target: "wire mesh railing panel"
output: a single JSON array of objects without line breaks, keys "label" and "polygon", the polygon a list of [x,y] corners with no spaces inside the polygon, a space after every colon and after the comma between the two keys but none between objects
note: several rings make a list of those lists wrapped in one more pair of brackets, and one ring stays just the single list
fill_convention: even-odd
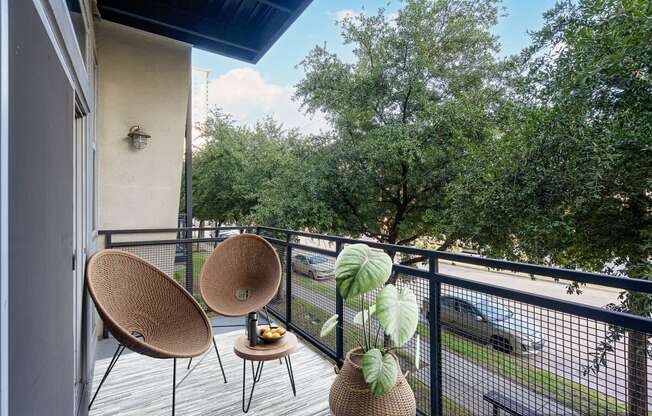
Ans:
[{"label": "wire mesh railing panel", "polygon": [[320,339],[320,332],[323,325],[330,317],[336,313],[335,263],[334,257],[316,253],[308,249],[300,249],[294,248],[292,252],[291,265],[292,323],[321,342],[332,351],[336,351],[336,337],[334,332],[326,337]]},{"label": "wire mesh railing panel", "polygon": [[147,261],[158,268],[169,276],[173,278],[179,283],[183,285],[185,281],[185,275],[181,275],[177,272],[180,261],[185,261],[185,252],[181,254],[177,251],[177,244],[163,244],[159,245],[148,245],[121,247],[118,249],[133,254]]},{"label": "wire mesh railing panel", "polygon": [[[519,413],[535,412],[548,415],[647,415],[651,410],[643,399],[630,401],[632,392],[639,391],[647,397],[652,393],[650,364],[643,358],[651,353],[645,341],[650,334],[639,334],[643,340],[638,367],[641,376],[636,379],[628,378],[628,338],[633,334],[602,322],[450,285],[443,285],[440,303],[442,329],[442,392],[471,414],[491,414],[496,404],[508,407]],[[444,413],[454,413],[451,403],[443,401]],[[627,412],[633,405],[646,407],[637,413]]]},{"label": "wire mesh railing panel", "polygon": [[122,243],[114,248],[136,255],[154,265],[185,288],[191,287],[188,284],[188,279],[192,279],[192,293],[196,300],[208,311],[208,309],[201,298],[199,287],[199,282],[203,266],[207,258],[212,252],[219,242],[215,241],[207,242],[206,241],[193,243],[169,243],[153,245],[152,244],[140,245],[122,245],[127,243]]},{"label": "wire mesh railing panel", "polygon": [[418,318],[419,318],[415,337],[407,343],[405,347],[397,352],[401,366],[402,371],[407,374],[408,381],[415,395],[418,410],[427,415],[432,414],[431,403],[431,375],[430,361],[431,343],[430,339],[431,331],[429,316],[429,300],[430,280],[407,274],[396,274],[396,285],[400,287],[407,287],[414,292],[419,310]]},{"label": "wire mesh railing panel", "polygon": [[277,252],[281,265],[282,274],[281,275],[281,281],[277,293],[268,305],[268,308],[272,310],[282,317],[286,316],[287,295],[286,276],[286,246],[274,242],[270,242]]},{"label": "wire mesh railing panel", "polygon": [[365,339],[371,340],[371,346],[376,344],[381,345],[385,342],[384,335],[378,322],[372,313],[371,319],[362,318],[368,316],[362,311],[366,311],[371,305],[375,305],[380,288],[356,298],[344,301],[343,314],[343,338],[344,354],[351,350],[363,346],[368,349]]}]

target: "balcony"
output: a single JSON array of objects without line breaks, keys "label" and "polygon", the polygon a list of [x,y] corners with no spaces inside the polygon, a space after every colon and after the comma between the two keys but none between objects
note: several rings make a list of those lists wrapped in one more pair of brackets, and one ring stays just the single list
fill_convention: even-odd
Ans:
[{"label": "balcony", "polygon": [[[193,360],[188,369],[188,360],[178,360],[177,366],[176,415],[242,415],[242,361],[233,352],[233,340],[236,334],[243,332],[234,329],[217,331],[215,336],[228,383],[224,384],[215,352],[211,349],[202,357]],[[297,398],[293,397],[291,387],[285,365],[274,361],[264,367],[260,384],[256,385],[249,414],[256,415],[328,415],[328,390],[335,377],[332,365],[303,342],[292,356],[297,392]],[[90,415],[169,415],[172,397],[172,360],[160,360],[125,351],[106,381],[92,407]],[[111,339],[100,341],[96,363],[94,386],[98,385],[110,361],[117,344]],[[225,324],[224,320],[213,320],[216,325]],[[251,375],[247,373],[249,387],[251,382]],[[239,320],[225,323],[238,324]]]},{"label": "balcony", "polygon": [[[652,408],[645,396],[652,396],[652,360],[642,361],[648,370],[633,379],[628,373],[642,367],[626,344],[627,334],[635,334],[649,343],[643,350],[650,357],[649,339],[652,332],[652,319],[609,310],[601,306],[615,301],[622,290],[652,294],[652,282],[482,258],[475,256],[364,242],[387,252],[395,258],[394,275],[399,284],[411,287],[421,308],[416,338],[397,354],[417,401],[418,415],[477,415],[510,414],[568,415],[651,415]],[[284,271],[282,286],[269,306],[273,319],[300,337],[301,343],[293,361],[298,395],[293,398],[285,367],[273,362],[266,366],[252,401],[250,415],[328,415],[328,391],[335,377],[333,369],[356,344],[352,335],[363,330],[352,321],[361,307],[357,302],[344,302],[337,292],[333,275],[335,259],[342,247],[359,240],[266,227],[224,227],[220,229],[184,229],[103,231],[106,247],[128,251],[151,262],[180,283],[200,300],[197,281],[204,261],[216,245],[237,231],[261,234],[277,249]],[[242,361],[232,353],[233,338],[242,330],[236,327],[216,329],[216,337],[229,383],[223,384],[213,350],[187,368],[181,360],[177,365],[177,414],[242,414]],[[91,415],[167,414],[171,403],[171,362],[151,359],[135,354],[128,354],[108,379],[92,409]],[[101,340],[95,370],[95,387],[112,357],[112,339]],[[342,328],[325,338],[318,337],[323,322],[337,312],[341,318]],[[567,282],[585,283],[582,296],[566,295]],[[215,325],[240,325],[242,320],[212,317]],[[470,305],[480,311],[483,319],[463,309]],[[632,380],[643,380],[643,385],[631,385]],[[418,351],[420,366],[414,363]]]}]

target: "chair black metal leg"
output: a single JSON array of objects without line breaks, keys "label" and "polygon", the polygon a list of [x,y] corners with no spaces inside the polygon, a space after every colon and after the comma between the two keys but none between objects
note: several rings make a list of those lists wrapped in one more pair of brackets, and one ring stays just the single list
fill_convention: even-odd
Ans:
[{"label": "chair black metal leg", "polygon": [[287,367],[288,373],[290,380],[293,393],[293,394],[296,398],[296,387],[293,372],[290,355],[289,357],[289,355],[285,357],[286,367]]},{"label": "chair black metal leg", "polygon": [[[259,362],[254,373],[253,371],[253,381],[250,392],[248,401],[245,408],[246,394],[246,372],[247,374],[246,363],[248,361],[243,359],[243,374],[242,397],[242,409],[244,413],[247,413],[249,410],[255,386],[260,379],[260,374],[262,373],[263,361]],[[252,362],[252,370],[253,368],[253,360]]]},{"label": "chair black metal leg", "polygon": [[193,358],[191,357],[188,364],[187,369],[188,370],[190,369]]},{"label": "chair black metal leg", "polygon": [[175,414],[176,384],[176,366],[177,368],[176,362],[176,358],[174,358],[173,361],[173,382],[172,403],[172,416],[176,415]]},{"label": "chair black metal leg", "polygon": [[120,357],[125,348],[123,345],[119,344],[113,356],[97,389],[92,399],[89,404],[88,409],[90,410],[92,405],[105,381]]},{"label": "chair black metal leg", "polygon": [[213,337],[213,343],[214,347],[218,360],[223,377],[224,381],[224,383],[227,383],[227,379],[226,378],[225,373],[221,359],[216,343],[215,339]]}]

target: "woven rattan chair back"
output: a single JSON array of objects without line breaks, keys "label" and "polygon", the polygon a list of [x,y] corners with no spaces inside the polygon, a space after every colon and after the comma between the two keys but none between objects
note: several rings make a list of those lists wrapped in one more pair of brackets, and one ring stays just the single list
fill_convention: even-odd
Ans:
[{"label": "woven rattan chair back", "polygon": [[219,244],[204,264],[200,278],[200,292],[207,306],[214,311],[225,316],[241,316],[258,310],[267,305],[275,296],[281,282],[281,264],[275,248],[263,238],[253,234],[241,234],[229,238]]},{"label": "woven rattan chair back", "polygon": [[211,326],[206,315],[200,306],[186,290],[160,270],[137,256],[118,250],[103,250],[92,257],[87,267],[86,283],[91,296],[104,323],[119,343],[136,352],[156,358],[173,358],[194,357],[203,353],[210,347],[213,335]]}]

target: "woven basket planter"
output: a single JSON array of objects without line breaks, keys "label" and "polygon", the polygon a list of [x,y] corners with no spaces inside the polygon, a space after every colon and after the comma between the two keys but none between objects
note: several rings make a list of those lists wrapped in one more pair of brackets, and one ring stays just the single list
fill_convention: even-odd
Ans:
[{"label": "woven basket planter", "polygon": [[400,370],[396,385],[388,392],[381,396],[376,396],[370,391],[364,378],[360,364],[361,356],[359,347],[348,352],[344,364],[330,389],[329,402],[331,413],[335,416],[414,416],[416,412],[416,403],[414,393]]}]

